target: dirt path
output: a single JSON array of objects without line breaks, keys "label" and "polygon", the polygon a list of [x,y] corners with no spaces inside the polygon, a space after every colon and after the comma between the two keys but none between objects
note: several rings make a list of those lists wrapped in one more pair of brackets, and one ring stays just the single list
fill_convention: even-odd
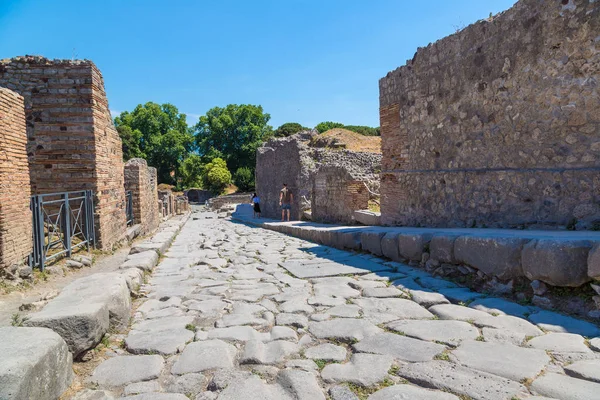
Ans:
[{"label": "dirt path", "polygon": [[36,302],[49,293],[55,291],[59,291],[72,281],[95,273],[104,272],[111,272],[117,269],[124,261],[129,252],[130,246],[118,249],[114,254],[103,255],[97,256],[93,266],[90,269],[85,267],[79,270],[70,270],[65,276],[59,275],[50,275],[47,281],[39,282],[27,289],[15,291],[4,295],[0,295],[0,326],[10,326],[14,315],[18,313],[21,317],[27,315],[28,311],[19,311],[19,308],[22,304]]}]

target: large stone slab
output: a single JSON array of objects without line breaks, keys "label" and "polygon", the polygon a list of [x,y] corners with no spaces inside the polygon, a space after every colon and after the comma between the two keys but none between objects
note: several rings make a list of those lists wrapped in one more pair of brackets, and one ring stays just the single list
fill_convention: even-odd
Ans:
[{"label": "large stone slab", "polygon": [[491,343],[476,341],[464,341],[458,348],[452,351],[452,354],[459,363],[467,367],[486,372],[517,381],[521,381],[525,379],[533,379],[540,373],[551,360],[544,350],[519,347],[509,344]]},{"label": "large stone slab", "polygon": [[347,355],[347,351],[345,347],[339,346],[329,343],[325,343],[320,345],[307,349],[304,354],[306,358],[311,359],[319,359],[329,361],[334,361],[339,362],[345,360]]},{"label": "large stone slab", "polygon": [[410,300],[398,298],[361,298],[351,300],[363,309],[364,318],[373,321],[381,321],[379,323],[387,322],[399,319],[426,319],[433,318],[433,314],[423,307]]},{"label": "large stone slab", "polygon": [[474,400],[505,400],[513,398],[525,398],[528,394],[527,388],[517,382],[484,372],[472,369],[445,361],[431,361],[423,363],[413,363],[400,366],[398,375],[414,383],[427,388],[445,390],[461,395],[468,396]]},{"label": "large stone slab", "polygon": [[355,351],[363,353],[370,353],[388,355],[400,360],[410,362],[420,362],[432,360],[437,355],[444,351],[445,347],[436,343],[432,343],[388,332],[384,332],[376,335],[370,336],[353,345]]},{"label": "large stone slab", "polygon": [[398,384],[380,390],[369,396],[367,400],[460,400],[459,397],[452,394],[434,390],[430,390],[407,384]]},{"label": "large stone slab", "polygon": [[387,324],[386,327],[392,330],[417,339],[440,342],[451,345],[456,345],[463,341],[476,339],[479,335],[479,330],[468,323],[463,321],[439,320],[399,320]]},{"label": "large stone slab", "polygon": [[588,254],[592,246],[591,242],[582,240],[576,241],[572,241],[548,239],[539,239],[530,242],[523,247],[522,256],[522,265],[525,276],[531,280],[539,280],[554,286],[564,286],[577,287],[587,282],[592,279],[588,275]]},{"label": "large stone slab", "polygon": [[398,237],[399,253],[402,258],[414,261],[421,261],[422,255],[426,250],[432,237],[432,234],[400,234]]},{"label": "large stone slab", "polygon": [[287,261],[280,264],[280,266],[287,270],[296,277],[304,279],[311,278],[325,277],[352,274],[366,274],[371,272],[384,271],[389,270],[389,268],[381,264],[366,260],[361,260],[357,258],[354,264],[350,265],[333,262],[324,262],[317,264],[305,263],[298,261]]},{"label": "large stone slab", "polygon": [[388,232],[382,237],[381,242],[381,248],[383,256],[395,261],[399,261],[400,259],[398,240],[399,233],[393,232]]},{"label": "large stone slab", "polygon": [[564,367],[565,372],[569,375],[576,378],[583,379],[595,382],[600,384],[600,362],[599,358],[594,360],[585,360],[579,361]]},{"label": "large stone slab", "polygon": [[530,315],[528,319],[541,328],[545,330],[554,332],[571,333],[579,334],[584,336],[591,337],[600,336],[600,328],[592,323],[549,311],[544,310]]},{"label": "large stone slab", "polygon": [[430,244],[430,256],[432,260],[436,260],[442,263],[449,263],[453,264],[457,262],[456,261],[454,255],[454,243],[458,236],[458,235],[435,234],[431,239]]},{"label": "large stone slab", "polygon": [[460,236],[455,240],[454,247],[454,254],[457,262],[469,265],[491,276],[495,276],[501,279],[510,279],[523,276],[521,264],[521,253],[523,246],[529,241],[525,239],[510,237],[490,237]]},{"label": "large stone slab", "polygon": [[589,252],[588,256],[587,265],[587,273],[589,278],[600,281],[600,242],[597,242],[592,248]]},{"label": "large stone slab", "polygon": [[51,330],[43,328],[0,327],[0,399],[17,400],[54,400],[58,398],[67,390],[71,383],[73,375],[72,366],[72,357],[64,340],[56,333]]},{"label": "large stone slab", "polygon": [[531,389],[542,395],[552,398],[564,400],[595,400],[600,399],[600,384],[555,373],[547,373],[537,378],[531,385]]},{"label": "large stone slab", "polygon": [[441,319],[446,320],[473,321],[482,318],[487,318],[491,315],[489,313],[482,311],[459,305],[449,304],[439,304],[429,308],[429,311],[436,315]]},{"label": "large stone slab", "polygon": [[233,368],[237,352],[236,347],[220,340],[208,340],[192,343],[186,346],[183,352],[172,367],[171,372],[177,375],[181,375],[189,373],[196,373],[211,369],[222,368],[226,369]]},{"label": "large stone slab", "polygon": [[156,353],[164,355],[174,354],[183,350],[186,344],[194,339],[194,333],[184,327],[194,321],[193,317],[168,317],[149,320],[135,324],[125,340],[126,347],[128,351],[134,354],[151,354]]},{"label": "large stone slab", "polygon": [[528,341],[528,346],[535,348],[553,352],[587,353],[593,352],[585,345],[584,337],[576,334],[562,333],[549,333],[544,335],[533,338]]},{"label": "large stone slab", "polygon": [[383,237],[385,236],[385,232],[367,232],[361,232],[361,244],[362,250],[366,251],[372,254],[379,256],[383,256],[381,242]]},{"label": "large stone slab", "polygon": [[287,357],[291,355],[296,354],[300,351],[300,347],[298,344],[282,340],[279,340],[266,343],[256,340],[252,340],[247,342],[240,360],[240,364],[277,364],[282,362]]},{"label": "large stone slab", "polygon": [[151,380],[158,378],[162,370],[164,363],[163,357],[156,355],[143,355],[141,356],[120,356],[111,358],[101,363],[94,371],[90,379],[91,382],[97,384],[101,387],[105,387],[110,388],[123,386],[131,383]]},{"label": "large stone slab", "polygon": [[318,322],[309,322],[309,331],[316,337],[320,339],[334,339],[351,343],[355,341],[359,341],[365,338],[382,332],[382,330],[373,324],[363,319],[339,318],[333,320]]},{"label": "large stone slab", "polygon": [[148,251],[129,255],[126,260],[120,267],[120,269],[135,268],[140,269],[144,271],[151,271],[158,263],[159,256],[157,252]]},{"label": "large stone slab", "polygon": [[329,364],[321,371],[321,376],[325,382],[332,383],[348,382],[357,385],[365,387],[373,386],[382,381],[387,377],[388,372],[394,361],[393,357],[386,355],[362,354],[354,354],[349,363],[343,364]]}]

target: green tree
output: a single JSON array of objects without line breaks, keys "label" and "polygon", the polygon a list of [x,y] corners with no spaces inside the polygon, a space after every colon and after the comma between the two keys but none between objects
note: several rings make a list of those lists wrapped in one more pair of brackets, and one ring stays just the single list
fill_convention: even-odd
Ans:
[{"label": "green tree", "polygon": [[193,154],[185,159],[181,164],[179,176],[181,177],[181,183],[184,189],[202,187],[202,179],[204,172],[205,167],[202,159],[199,155]]},{"label": "green tree", "polygon": [[343,124],[336,122],[326,121],[318,124],[315,128],[319,133],[322,133],[331,129],[336,128],[343,128],[344,126]]},{"label": "green tree", "polygon": [[273,134],[272,128],[268,123],[270,115],[263,112],[262,106],[248,105],[240,105],[230,104],[223,108],[215,107],[209,110],[206,115],[202,116],[194,127],[194,131],[200,155],[205,155],[215,151],[220,152],[227,164],[233,171],[241,167],[248,167],[253,171],[255,167],[257,148]]},{"label": "green tree", "polygon": [[380,136],[380,128],[378,127],[359,126],[353,125],[345,125],[344,128],[345,129],[358,133],[365,136]]},{"label": "green tree", "polygon": [[254,174],[253,171],[247,167],[242,167],[237,169],[233,176],[233,181],[240,191],[249,191],[255,188]]},{"label": "green tree", "polygon": [[220,158],[214,158],[211,162],[205,165],[203,177],[203,187],[208,190],[217,195],[222,194],[226,187],[230,184],[232,176],[228,169],[225,161]]},{"label": "green tree", "polygon": [[308,128],[302,126],[301,124],[293,122],[289,122],[283,124],[276,129],[274,135],[276,137],[287,137],[304,130],[307,130]]},{"label": "green tree", "polygon": [[115,118],[115,125],[123,141],[123,152],[126,160],[132,157],[142,157],[147,160],[148,164],[157,168],[159,183],[175,183],[175,179],[171,176],[171,172],[178,174],[182,162],[194,148],[194,138],[186,123],[186,115],[179,112],[176,107],[168,103],[161,105],[151,102],[138,106],[131,112],[124,112]]}]

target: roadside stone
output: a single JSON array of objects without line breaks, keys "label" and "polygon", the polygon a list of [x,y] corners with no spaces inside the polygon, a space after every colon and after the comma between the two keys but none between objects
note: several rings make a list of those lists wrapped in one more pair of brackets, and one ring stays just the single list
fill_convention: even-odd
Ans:
[{"label": "roadside stone", "polygon": [[373,386],[382,381],[388,376],[388,372],[394,361],[393,357],[386,355],[362,354],[354,354],[348,364],[328,364],[321,372],[321,376],[325,382],[334,383],[348,382],[365,387]]},{"label": "roadside stone", "polygon": [[473,321],[482,318],[487,318],[491,315],[486,312],[463,306],[451,304],[439,304],[441,305],[436,305],[429,308],[429,311],[436,315],[441,319],[446,320]]},{"label": "roadside stone", "polygon": [[129,384],[124,388],[123,393],[125,396],[129,396],[134,395],[146,393],[159,392],[161,391],[161,387],[157,380],[152,381],[138,382]]},{"label": "roadside stone", "polygon": [[227,369],[233,367],[235,358],[238,350],[232,345],[220,340],[206,340],[208,341],[195,342],[186,346],[183,352],[171,369],[172,373],[178,375],[201,372],[206,370],[220,368]]},{"label": "roadside stone", "polygon": [[547,373],[537,378],[531,385],[531,389],[540,394],[549,397],[564,400],[591,400],[600,398],[600,384],[555,373]]},{"label": "roadside stone", "polygon": [[481,327],[489,327],[509,332],[520,333],[524,334],[526,336],[534,336],[532,337],[543,335],[542,331],[534,325],[524,319],[508,315],[502,315],[494,317],[490,315],[489,317],[479,318],[474,321],[474,325]]},{"label": "roadside stone", "polygon": [[308,327],[308,319],[306,316],[299,314],[285,313],[281,313],[276,316],[276,324],[279,325],[292,326],[298,328],[304,328]]},{"label": "roadside stone", "polygon": [[207,384],[207,378],[203,375],[199,373],[190,373],[178,377],[173,379],[167,384],[165,388],[167,392],[178,393],[195,396],[196,395],[203,391]]},{"label": "roadside stone", "polygon": [[90,379],[91,382],[97,384],[101,387],[112,388],[123,386],[132,383],[152,380],[158,378],[162,370],[164,363],[163,357],[156,355],[144,355],[140,356],[120,356],[111,358],[101,363],[94,371]]},{"label": "roadside stone", "polygon": [[[600,281],[600,242],[594,245],[589,252],[587,262],[587,273],[588,277],[596,281]],[[600,294],[600,292],[597,293]]]},{"label": "roadside stone", "polygon": [[325,343],[308,349],[304,353],[306,358],[311,359],[319,359],[327,361],[334,361],[338,362],[343,361],[346,359],[347,352],[345,348],[341,346],[337,346],[329,343]]},{"label": "roadside stone", "polygon": [[296,354],[300,351],[300,347],[296,344],[288,341],[279,340],[267,343],[264,343],[260,341],[252,340],[247,342],[243,353],[240,359],[240,364],[268,364],[272,365],[282,362],[287,357],[291,355]]},{"label": "roadside stone", "polygon": [[384,332],[364,339],[353,345],[354,350],[360,353],[371,353],[391,356],[402,361],[415,362],[420,362],[432,360],[438,354],[442,353],[446,348],[442,345],[428,342],[388,332]]},{"label": "roadside stone", "polygon": [[528,346],[539,349],[555,352],[589,353],[591,351],[585,344],[584,338],[580,335],[567,333],[550,333],[533,338],[527,342]]},{"label": "roadside stone", "polygon": [[0,399],[20,399],[54,400],[60,397],[69,387],[73,378],[72,363],[72,357],[64,340],[56,333],[49,329],[42,328],[0,327]]},{"label": "roadside stone", "polygon": [[600,383],[600,362],[599,358],[594,360],[587,360],[579,361],[564,367],[566,374],[572,376],[572,377]]},{"label": "roadside stone", "polygon": [[383,256],[395,261],[399,261],[400,260],[398,239],[399,233],[389,232],[382,237],[381,242],[381,248]]},{"label": "roadside stone", "polygon": [[365,338],[382,332],[381,329],[369,322],[363,319],[359,319],[339,318],[339,319],[317,322],[309,322],[309,330],[316,338],[323,339],[336,339],[344,342],[351,343],[355,341],[359,341]]},{"label": "roadside stone", "polygon": [[529,308],[513,302],[499,298],[494,298],[490,297],[486,298],[478,299],[469,304],[469,307],[492,314],[503,315],[510,315],[524,317],[532,312]]},{"label": "roadside stone", "polygon": [[366,251],[372,254],[379,256],[383,256],[381,242],[383,237],[385,236],[385,232],[362,232],[360,237],[362,250]]},{"label": "roadside stone", "polygon": [[600,352],[600,337],[598,337],[589,340],[590,346],[594,351]]},{"label": "roadside stone", "polygon": [[67,260],[66,262],[66,266],[69,268],[76,269],[80,269],[84,267],[84,264],[74,260]]},{"label": "roadside stone", "polygon": [[407,336],[422,340],[440,342],[451,345],[457,345],[461,342],[467,340],[475,340],[479,335],[479,331],[469,323],[461,321],[437,320],[401,320],[388,323],[386,327]]},{"label": "roadside stone", "polygon": [[332,400],[360,400],[347,386],[339,385],[334,385],[329,390],[329,394]]},{"label": "roadside stone", "polygon": [[591,242],[587,241],[570,241],[550,239],[539,239],[532,241],[523,247],[522,256],[522,263],[523,271],[526,277],[531,280],[539,280],[554,286],[564,286],[577,287],[592,279],[588,276],[588,268],[587,264],[589,252],[591,248]]},{"label": "roadside stone", "polygon": [[454,243],[458,236],[456,235],[446,235],[438,234],[431,237],[430,248],[430,259],[438,261],[442,263],[447,263],[454,264],[456,263],[454,255]]},{"label": "roadside stone", "polygon": [[532,288],[535,295],[539,296],[543,296],[548,290],[548,288],[543,282],[538,280],[533,280],[530,285]]},{"label": "roadside stone", "polygon": [[528,318],[531,322],[537,325],[542,329],[553,332],[574,333],[589,337],[600,336],[600,328],[594,324],[571,317],[549,311],[540,311],[530,315]]},{"label": "roadside stone", "polygon": [[362,309],[358,306],[353,304],[343,304],[345,305],[336,306],[326,310],[327,314],[334,317],[351,318],[357,318],[361,315],[360,310]]},{"label": "roadside stone", "polygon": [[194,333],[184,327],[189,324],[193,323],[193,317],[168,317],[144,321],[133,325],[132,329],[129,333],[125,340],[126,347],[128,351],[134,354],[147,354],[156,353],[164,355],[168,355],[177,353],[183,350],[186,344],[194,339]]},{"label": "roadside stone", "polygon": [[533,349],[520,347],[510,344],[490,343],[475,341],[463,341],[458,348],[452,351],[452,355],[457,359],[458,363],[467,367],[486,372],[516,381],[535,378],[551,360],[544,350]]},{"label": "roadside stone", "polygon": [[460,400],[459,397],[452,394],[434,390],[430,390],[407,384],[398,384],[380,390],[369,396],[367,400],[448,400]]},{"label": "roadside stone", "polygon": [[495,276],[503,280],[506,280],[523,276],[523,271],[521,265],[521,253],[523,246],[529,241],[526,239],[503,237],[490,237],[460,236],[455,240],[454,249],[455,258],[458,263],[463,263],[473,267],[491,276]]},{"label": "roadside stone", "polygon": [[421,261],[422,255],[425,251],[432,237],[432,234],[400,234],[398,237],[399,253],[402,258],[407,259],[413,261]]},{"label": "roadside stone", "polygon": [[280,372],[277,377],[277,382],[292,398],[300,400],[325,400],[326,398],[316,378],[315,374],[308,372],[295,369],[287,369]]},{"label": "roadside stone", "polygon": [[448,304],[450,303],[446,297],[442,294],[433,291],[425,290],[411,290],[410,293],[411,299],[422,306],[428,308],[434,305],[441,304]]},{"label": "roadside stone", "polygon": [[475,400],[504,400],[514,398],[525,397],[529,391],[522,385],[517,382],[490,374],[454,364],[446,361],[430,361],[430,362],[401,365],[397,374],[414,383],[427,388],[445,390],[461,395],[468,396]]}]

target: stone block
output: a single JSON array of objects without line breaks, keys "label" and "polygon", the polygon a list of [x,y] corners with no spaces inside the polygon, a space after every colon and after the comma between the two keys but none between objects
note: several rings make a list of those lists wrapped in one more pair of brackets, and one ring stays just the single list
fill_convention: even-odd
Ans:
[{"label": "stone block", "polygon": [[495,276],[501,279],[510,279],[523,276],[521,261],[521,254],[523,246],[528,242],[528,239],[504,237],[491,237],[461,236],[456,239],[454,247],[454,254],[457,262],[466,264],[475,268],[491,276]]},{"label": "stone block", "polygon": [[361,232],[361,244],[362,250],[366,251],[378,256],[382,256],[383,254],[382,252],[381,241],[386,232]]},{"label": "stone block", "polygon": [[19,400],[54,400],[60,397],[69,387],[73,378],[72,363],[72,357],[64,340],[56,333],[51,330],[43,328],[0,327],[0,352],[1,356],[0,369],[0,399]]},{"label": "stone block", "polygon": [[430,259],[439,261],[441,263],[448,263],[455,264],[456,262],[454,255],[454,245],[455,241],[458,237],[458,235],[435,234],[432,238],[430,244]]},{"label": "stone block", "polygon": [[363,225],[372,226],[381,226],[381,213],[369,211],[370,210],[358,210],[353,212],[353,217],[355,221]]},{"label": "stone block", "polygon": [[587,265],[587,273],[590,278],[600,281],[600,243],[596,243],[589,252],[588,256]]},{"label": "stone block", "polygon": [[388,258],[395,261],[400,261],[399,248],[399,244],[398,239],[399,233],[389,232],[384,235],[381,241],[381,247],[383,255]]},{"label": "stone block", "polygon": [[522,252],[522,265],[523,271],[526,277],[531,280],[538,280],[554,286],[564,286],[577,287],[591,280],[588,274],[588,254],[592,246],[589,241],[571,241],[548,239],[540,239],[532,241],[524,246]]},{"label": "stone block", "polygon": [[342,247],[346,249],[354,250],[359,251],[362,249],[361,235],[362,235],[360,231],[354,231],[350,232],[340,232]]},{"label": "stone block", "polygon": [[430,234],[400,234],[398,237],[399,249],[399,253],[402,258],[415,261],[421,261],[422,255],[427,249],[429,245],[432,235]]},{"label": "stone block", "polygon": [[159,256],[157,252],[151,251],[143,251],[145,252],[131,254],[127,257],[126,261],[118,268],[122,269],[133,268],[137,268],[146,271],[150,271],[158,264],[158,260]]}]

